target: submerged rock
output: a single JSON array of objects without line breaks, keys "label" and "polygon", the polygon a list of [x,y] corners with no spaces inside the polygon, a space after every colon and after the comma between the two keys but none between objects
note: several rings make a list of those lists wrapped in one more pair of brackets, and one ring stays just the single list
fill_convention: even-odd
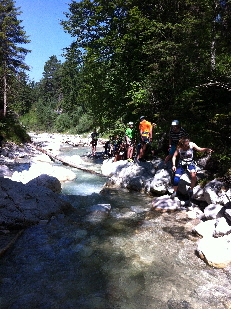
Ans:
[{"label": "submerged rock", "polygon": [[111,210],[111,205],[109,204],[98,204],[91,206],[88,210],[87,209],[88,213],[85,220],[90,223],[93,224],[97,224],[104,220],[106,218],[107,218]]}]

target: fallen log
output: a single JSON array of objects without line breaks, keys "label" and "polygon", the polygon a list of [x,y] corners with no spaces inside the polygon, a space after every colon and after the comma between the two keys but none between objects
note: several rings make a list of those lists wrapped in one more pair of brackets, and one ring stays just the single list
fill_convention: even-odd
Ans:
[{"label": "fallen log", "polygon": [[46,150],[39,147],[35,147],[35,148],[43,153],[44,153],[50,157],[52,161],[57,160],[61,162],[65,165],[67,165],[76,168],[85,172],[86,172],[97,175],[102,177],[106,177],[106,176],[100,173],[93,170],[88,169],[81,166],[79,166],[73,163],[74,162],[69,162],[60,157],[60,156],[52,154],[52,153]]}]

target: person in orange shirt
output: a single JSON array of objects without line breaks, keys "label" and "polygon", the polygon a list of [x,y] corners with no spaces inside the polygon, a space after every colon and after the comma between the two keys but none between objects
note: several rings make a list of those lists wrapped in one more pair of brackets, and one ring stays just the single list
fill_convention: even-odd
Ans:
[{"label": "person in orange shirt", "polygon": [[137,160],[141,160],[144,158],[147,147],[147,146],[151,141],[152,143],[152,131],[153,125],[145,119],[145,116],[141,116],[140,119],[139,129],[140,133],[141,143],[141,147],[137,157]]}]

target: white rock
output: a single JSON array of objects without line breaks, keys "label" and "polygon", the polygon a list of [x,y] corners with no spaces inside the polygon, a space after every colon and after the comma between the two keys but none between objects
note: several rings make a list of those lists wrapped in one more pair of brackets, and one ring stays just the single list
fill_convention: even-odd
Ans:
[{"label": "white rock", "polygon": [[197,250],[201,258],[207,262],[210,265],[217,268],[223,268],[227,266],[231,261],[231,243],[229,239],[224,237],[222,237],[216,238],[207,236],[206,238],[200,239],[198,245]]},{"label": "white rock", "polygon": [[223,216],[224,212],[225,211],[221,211],[225,209],[224,208],[222,205],[216,204],[211,204],[207,206],[204,210],[204,214],[207,219],[215,219],[219,217]]},{"label": "white rock", "polygon": [[175,210],[180,208],[180,204],[178,199],[176,199],[172,200],[168,195],[166,195],[159,197],[155,198],[152,202],[152,207],[154,210],[162,212],[175,211]]},{"label": "white rock", "polygon": [[151,192],[155,192],[159,194],[163,194],[166,193],[171,183],[171,178],[167,170],[163,169],[161,169],[156,172],[152,181],[150,185],[150,190]]},{"label": "white rock", "polygon": [[104,160],[101,168],[102,174],[106,176],[111,176],[118,172],[119,168],[121,170],[122,167],[127,166],[129,162],[125,160],[121,160],[116,162],[112,162],[114,161],[114,158],[109,158],[111,159]]},{"label": "white rock", "polygon": [[219,202],[218,193],[220,192],[221,188],[223,185],[224,184],[216,179],[214,179],[214,180],[208,183],[204,188],[204,195],[205,201],[209,204],[215,204]]},{"label": "white rock", "polygon": [[227,219],[223,217],[221,217],[216,220],[216,222],[215,227],[213,235],[215,237],[217,237],[229,234],[230,232],[231,234],[231,222]]},{"label": "white rock", "polygon": [[201,221],[198,225],[193,228],[193,232],[195,232],[200,235],[204,237],[212,237],[213,234],[215,229],[216,219],[212,219],[214,220]]},{"label": "white rock", "polygon": [[195,219],[197,218],[200,219],[204,218],[204,214],[200,209],[199,207],[195,206],[191,207],[188,207],[188,211],[187,214],[188,218]]}]

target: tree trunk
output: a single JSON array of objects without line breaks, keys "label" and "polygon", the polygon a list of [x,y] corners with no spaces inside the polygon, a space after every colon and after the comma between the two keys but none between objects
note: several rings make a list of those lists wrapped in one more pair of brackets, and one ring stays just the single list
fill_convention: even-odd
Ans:
[{"label": "tree trunk", "polygon": [[7,108],[7,75],[6,68],[6,64],[4,64],[3,80],[3,89],[4,105],[4,112],[3,110],[4,117],[6,116]]}]

